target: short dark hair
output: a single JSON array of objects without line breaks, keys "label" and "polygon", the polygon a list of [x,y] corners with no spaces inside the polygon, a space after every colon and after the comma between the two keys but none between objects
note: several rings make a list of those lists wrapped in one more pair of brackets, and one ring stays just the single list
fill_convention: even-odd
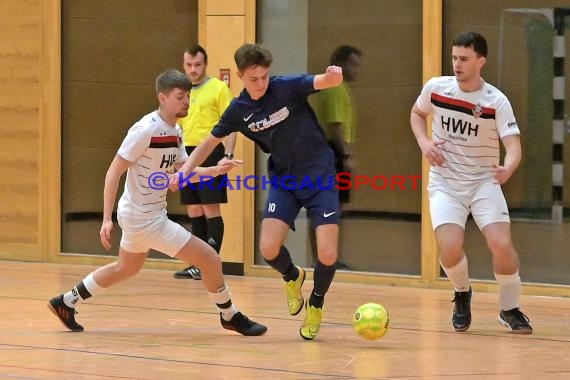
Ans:
[{"label": "short dark hair", "polygon": [[271,52],[265,48],[258,44],[244,44],[235,51],[234,58],[237,67],[240,72],[242,72],[246,69],[253,66],[261,66],[267,68],[271,66],[273,58]]},{"label": "short dark hair", "polygon": [[186,75],[175,69],[171,69],[166,71],[162,73],[156,78],[155,85],[156,93],[167,93],[175,89],[181,89],[185,91],[189,91],[191,89],[192,85],[191,81],[187,77]]},{"label": "short dark hair", "polygon": [[474,32],[467,32],[456,37],[453,41],[453,46],[459,46],[468,48],[472,48],[478,56],[487,57],[487,53],[488,49],[486,40],[481,34]]},{"label": "short dark hair", "polygon": [[185,52],[186,53],[190,54],[191,56],[195,56],[199,53],[202,53],[204,57],[204,62],[207,63],[208,61],[208,56],[204,48],[201,46],[197,44],[186,49]]},{"label": "short dark hair", "polygon": [[330,65],[341,65],[347,61],[350,55],[354,54],[359,57],[362,56],[362,52],[357,48],[353,46],[349,45],[340,45],[332,52],[330,60]]}]

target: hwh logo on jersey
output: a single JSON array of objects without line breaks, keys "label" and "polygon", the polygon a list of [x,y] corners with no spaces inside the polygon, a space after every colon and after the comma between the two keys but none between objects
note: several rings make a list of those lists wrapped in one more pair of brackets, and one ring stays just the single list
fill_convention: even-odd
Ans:
[{"label": "hwh logo on jersey", "polygon": [[172,166],[175,163],[177,154],[169,154],[167,155],[163,155],[162,162],[161,160],[160,168],[164,168],[162,167],[168,168]]},{"label": "hwh logo on jersey", "polygon": [[474,126],[469,122],[460,119],[456,119],[451,117],[449,117],[445,120],[443,116],[441,116],[441,125],[443,129],[453,133],[459,133],[463,135],[468,134],[466,135],[471,136],[472,131],[475,137],[476,137],[478,133],[479,125],[477,124]]}]

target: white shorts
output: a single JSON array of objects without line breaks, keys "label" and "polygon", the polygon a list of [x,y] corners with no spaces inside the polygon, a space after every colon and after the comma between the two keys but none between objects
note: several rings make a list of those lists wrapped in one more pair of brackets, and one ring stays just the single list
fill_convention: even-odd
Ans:
[{"label": "white shorts", "polygon": [[170,220],[165,215],[158,218],[147,221],[143,221],[135,220],[119,216],[118,222],[122,230],[122,236],[120,246],[127,251],[135,253],[147,252],[150,248],[161,252],[173,258],[188,242],[192,236],[190,232],[180,225]]},{"label": "white shorts", "polygon": [[450,187],[446,182],[438,178],[434,175],[430,175],[430,180],[428,185],[428,189],[432,226],[434,230],[438,227],[444,224],[451,223],[456,224],[464,228],[469,214],[471,213],[476,223],[480,230],[489,224],[499,222],[505,222],[510,223],[510,219],[507,204],[500,185],[488,180],[477,184],[470,188],[459,189]]}]

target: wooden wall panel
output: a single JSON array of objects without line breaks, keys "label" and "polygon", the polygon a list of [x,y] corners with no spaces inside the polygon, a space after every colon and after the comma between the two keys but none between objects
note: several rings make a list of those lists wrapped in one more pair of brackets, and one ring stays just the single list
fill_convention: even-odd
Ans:
[{"label": "wooden wall panel", "polygon": [[242,0],[207,0],[205,12],[209,15],[244,15],[246,11],[246,1]]},{"label": "wooden wall panel", "polygon": [[41,126],[40,113],[40,104],[42,93],[40,70],[40,59],[42,52],[42,38],[41,33],[42,1],[1,1],[0,6],[0,86],[0,139],[2,146],[0,153],[0,228],[0,258],[24,260],[38,260],[43,256],[40,245],[39,194],[39,172],[38,167],[40,149],[38,137]]},{"label": "wooden wall panel", "polygon": [[[242,89],[242,83],[238,76],[233,57],[235,50],[244,43],[255,41],[255,1],[249,0],[217,1],[210,1],[200,0],[199,5],[200,35],[199,42],[208,52],[209,60],[208,71],[211,75],[219,77],[219,69],[230,69],[230,88],[236,97]],[[253,262],[254,226],[254,216],[253,191],[243,190],[228,190],[228,203],[221,206],[225,227],[224,241],[221,253],[224,262],[236,263]],[[236,143],[235,156],[245,160],[244,165],[229,174],[230,179],[254,173],[254,146],[252,142],[239,135]]]},{"label": "wooden wall panel", "polygon": [[[356,142],[353,150],[356,164],[355,174],[368,176],[381,175],[421,175],[421,153],[416,144],[409,126],[409,112],[421,88],[422,46],[422,3],[411,0],[401,1],[347,0],[316,0],[309,3],[308,52],[308,70],[312,73],[322,72],[329,63],[331,53],[339,44],[352,44],[363,52],[361,72],[358,80],[350,84],[355,100],[357,121]],[[421,191],[391,192],[378,192],[368,186],[358,191],[353,191],[347,209],[419,213],[421,209]]]},{"label": "wooden wall panel", "polygon": [[[208,53],[209,59],[208,70],[210,74],[219,78],[219,71],[221,68],[230,69],[231,77],[230,81],[233,95],[237,96],[242,88],[241,81],[237,75],[237,69],[234,61],[233,54],[237,48],[245,42],[245,16],[212,16],[208,17],[206,25],[206,34],[205,46],[208,46]],[[223,45],[218,43],[218,41],[224,41]]]},{"label": "wooden wall panel", "polygon": [[[197,0],[141,0],[109,1],[63,0],[62,17],[62,183],[63,223],[68,224],[62,230],[62,252],[96,254],[104,252],[98,243],[88,249],[72,234],[98,236],[101,218],[104,177],[107,169],[129,128],[144,115],[156,109],[158,104],[154,88],[155,77],[165,70],[174,68],[182,71],[182,54],[187,47],[197,42]],[[170,198],[169,212],[178,212],[178,195]]]}]

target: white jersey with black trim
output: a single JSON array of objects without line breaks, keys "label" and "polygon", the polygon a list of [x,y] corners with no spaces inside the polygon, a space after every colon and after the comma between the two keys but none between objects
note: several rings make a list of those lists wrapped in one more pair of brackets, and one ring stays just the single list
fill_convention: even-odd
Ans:
[{"label": "white jersey with black trim", "polygon": [[439,146],[443,154],[444,162],[443,166],[432,166],[430,176],[436,175],[454,185],[469,185],[475,182],[492,178],[492,165],[499,165],[500,155],[500,145],[499,140],[507,136],[521,134],[510,103],[506,96],[495,87],[485,82],[479,90],[467,93],[461,90],[454,75],[431,78],[424,86],[416,102],[417,107],[424,112],[432,114],[432,137],[434,141],[442,140],[446,142]]},{"label": "white jersey with black trim", "polygon": [[146,115],[130,128],[118,151],[119,155],[132,163],[128,168],[124,191],[118,203],[117,214],[123,217],[138,220],[147,220],[156,218],[166,213],[166,203],[167,188],[159,189],[162,183],[166,184],[167,174],[173,172],[174,163],[182,163],[188,158],[182,140],[182,130],[177,124],[172,126],[163,121],[156,110]]}]

